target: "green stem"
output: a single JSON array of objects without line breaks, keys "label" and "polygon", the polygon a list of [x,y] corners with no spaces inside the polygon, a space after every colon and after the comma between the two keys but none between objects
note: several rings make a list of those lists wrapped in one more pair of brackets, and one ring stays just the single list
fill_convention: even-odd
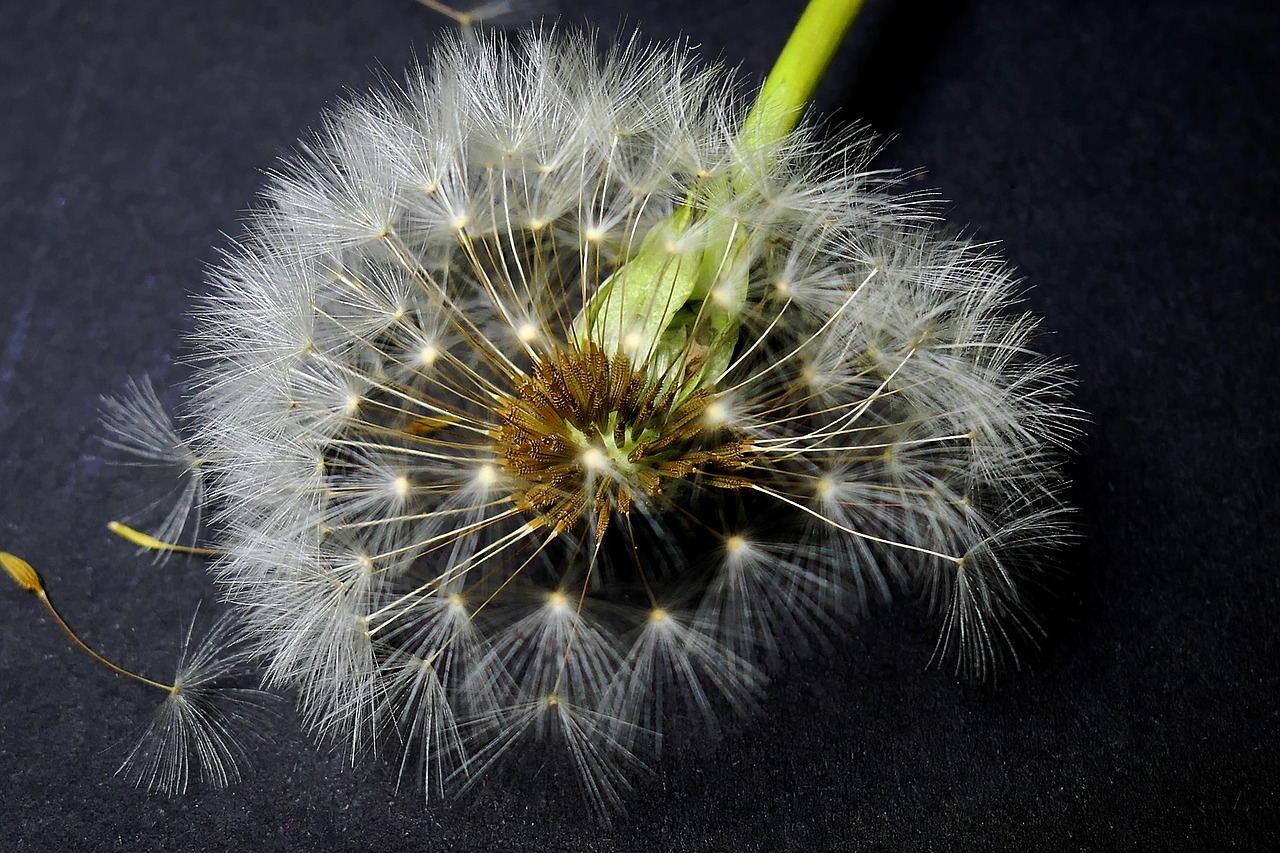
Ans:
[{"label": "green stem", "polygon": [[779,140],[793,129],[863,4],[863,0],[810,0],[766,80],[741,129],[739,139],[747,144],[762,144]]},{"label": "green stem", "polygon": [[[750,173],[723,175],[710,185],[694,189],[670,217],[652,227],[636,252],[599,287],[573,324],[579,341],[591,341],[611,356],[622,352],[636,366],[645,365],[657,375],[667,375],[678,362],[681,392],[692,393],[729,364],[739,333],[739,315],[748,291],[749,238],[733,215],[723,213],[735,194],[759,193]],[[770,147],[782,141],[795,127],[864,0],[810,0],[739,131],[738,140],[745,148]],[[708,229],[707,249],[684,257],[673,257],[668,246],[697,219]]]}]

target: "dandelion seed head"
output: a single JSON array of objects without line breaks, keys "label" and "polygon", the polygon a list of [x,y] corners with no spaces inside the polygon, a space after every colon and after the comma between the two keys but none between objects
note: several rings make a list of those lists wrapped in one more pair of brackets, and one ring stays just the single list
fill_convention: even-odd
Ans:
[{"label": "dandelion seed head", "polygon": [[632,43],[601,52],[591,38],[545,31],[443,45],[396,90],[353,99],[275,171],[245,234],[216,273],[195,334],[202,361],[189,453],[199,457],[221,550],[214,572],[245,612],[246,638],[265,659],[270,683],[296,689],[303,717],[319,735],[344,739],[353,759],[389,742],[430,792],[459,787],[529,747],[561,750],[595,798],[615,799],[672,714],[693,717],[714,731],[722,717],[751,710],[786,652],[818,646],[875,597],[921,590],[942,617],[941,654],[982,672],[1036,628],[1021,591],[1040,564],[1035,555],[1064,536],[1057,458],[1073,432],[1064,369],[1034,351],[1035,321],[1011,309],[1016,278],[988,249],[933,235],[917,199],[894,197],[888,177],[865,166],[870,146],[854,136],[823,144],[810,129],[758,146],[739,137],[747,102],[731,74],[699,64],[686,47]]}]

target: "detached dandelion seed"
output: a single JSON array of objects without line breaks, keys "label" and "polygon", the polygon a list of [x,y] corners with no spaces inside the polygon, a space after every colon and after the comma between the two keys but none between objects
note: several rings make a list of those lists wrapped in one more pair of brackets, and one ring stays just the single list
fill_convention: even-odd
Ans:
[{"label": "detached dandelion seed", "polygon": [[193,770],[205,782],[220,787],[239,779],[241,764],[245,761],[244,738],[257,735],[256,726],[270,714],[271,695],[243,685],[253,672],[232,614],[221,618],[194,646],[195,619],[187,632],[174,682],[167,685],[131,671],[105,658],[82,640],[55,608],[38,573],[27,561],[7,552],[0,552],[0,565],[22,589],[35,593],[61,629],[87,654],[112,671],[166,694],[151,724],[117,771],[152,791],[171,795],[185,793]]},{"label": "detached dandelion seed", "polygon": [[[1024,592],[1066,530],[1058,463],[1074,430],[1065,368],[1035,352],[1036,320],[1015,310],[1016,279],[989,247],[938,237],[929,208],[867,165],[871,145],[856,135],[825,143],[798,116],[859,3],[815,0],[752,105],[730,73],[699,63],[685,46],[632,42],[601,52],[592,36],[549,30],[445,40],[404,83],[347,102],[273,174],[245,234],[229,251],[198,311],[199,375],[183,449],[201,464],[187,493],[205,506],[217,580],[242,615],[241,641],[264,662],[267,685],[295,690],[303,719],[319,735],[340,739],[354,761],[380,743],[399,755],[400,772],[433,797],[464,787],[529,747],[562,752],[597,806],[616,804],[672,719],[697,720],[706,731],[753,707],[781,660],[851,623],[871,600],[904,590],[922,592],[942,619],[937,653],[982,676],[1038,631]],[[217,739],[168,745],[194,751],[220,782],[229,742]],[[156,752],[141,764],[171,790],[187,779]],[[164,430],[120,427],[116,436],[149,436],[173,446]],[[184,708],[158,718],[159,742]]]}]

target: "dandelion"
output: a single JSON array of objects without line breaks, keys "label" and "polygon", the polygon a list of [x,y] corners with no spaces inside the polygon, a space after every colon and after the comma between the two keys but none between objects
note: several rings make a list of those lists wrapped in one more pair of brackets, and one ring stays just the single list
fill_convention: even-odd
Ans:
[{"label": "dandelion", "polygon": [[[197,312],[198,377],[185,440],[155,427],[146,398],[113,420],[117,446],[157,446],[196,461],[178,506],[203,505],[215,547],[214,575],[242,616],[241,640],[263,663],[267,685],[294,690],[302,717],[317,735],[338,739],[353,759],[389,745],[403,775],[432,797],[460,788],[531,748],[561,753],[598,806],[617,802],[673,721],[705,732],[752,708],[786,657],[824,644],[873,602],[903,591],[921,593],[941,618],[938,655],[982,676],[1038,631],[1025,591],[1065,532],[1058,458],[1073,432],[1064,368],[1034,350],[1037,321],[1016,309],[1017,280],[990,247],[942,237],[923,199],[894,193],[894,175],[869,168],[870,143],[856,135],[826,142],[797,116],[859,4],[815,0],[753,105],[729,72],[701,64],[686,47],[629,43],[601,52],[592,37],[550,30],[446,40],[402,83],[346,102],[276,172]],[[178,787],[186,776],[151,756],[141,766]],[[173,711],[158,726],[179,732],[185,724]],[[212,754],[216,777],[223,746],[194,746]]]}]

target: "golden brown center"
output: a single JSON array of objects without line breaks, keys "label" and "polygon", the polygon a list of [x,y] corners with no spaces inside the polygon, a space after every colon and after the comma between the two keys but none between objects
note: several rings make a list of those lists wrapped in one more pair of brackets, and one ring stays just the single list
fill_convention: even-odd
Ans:
[{"label": "golden brown center", "polygon": [[737,489],[750,484],[740,473],[754,458],[746,438],[707,415],[715,397],[705,389],[689,393],[633,368],[626,356],[609,357],[598,347],[588,342],[584,347],[558,351],[539,361],[498,409],[503,423],[496,433],[496,449],[510,475],[522,484],[513,499],[522,509],[537,513],[538,522],[564,529],[594,519],[597,543],[603,538],[613,511],[628,514],[634,501],[669,497],[678,481],[698,487]]}]

